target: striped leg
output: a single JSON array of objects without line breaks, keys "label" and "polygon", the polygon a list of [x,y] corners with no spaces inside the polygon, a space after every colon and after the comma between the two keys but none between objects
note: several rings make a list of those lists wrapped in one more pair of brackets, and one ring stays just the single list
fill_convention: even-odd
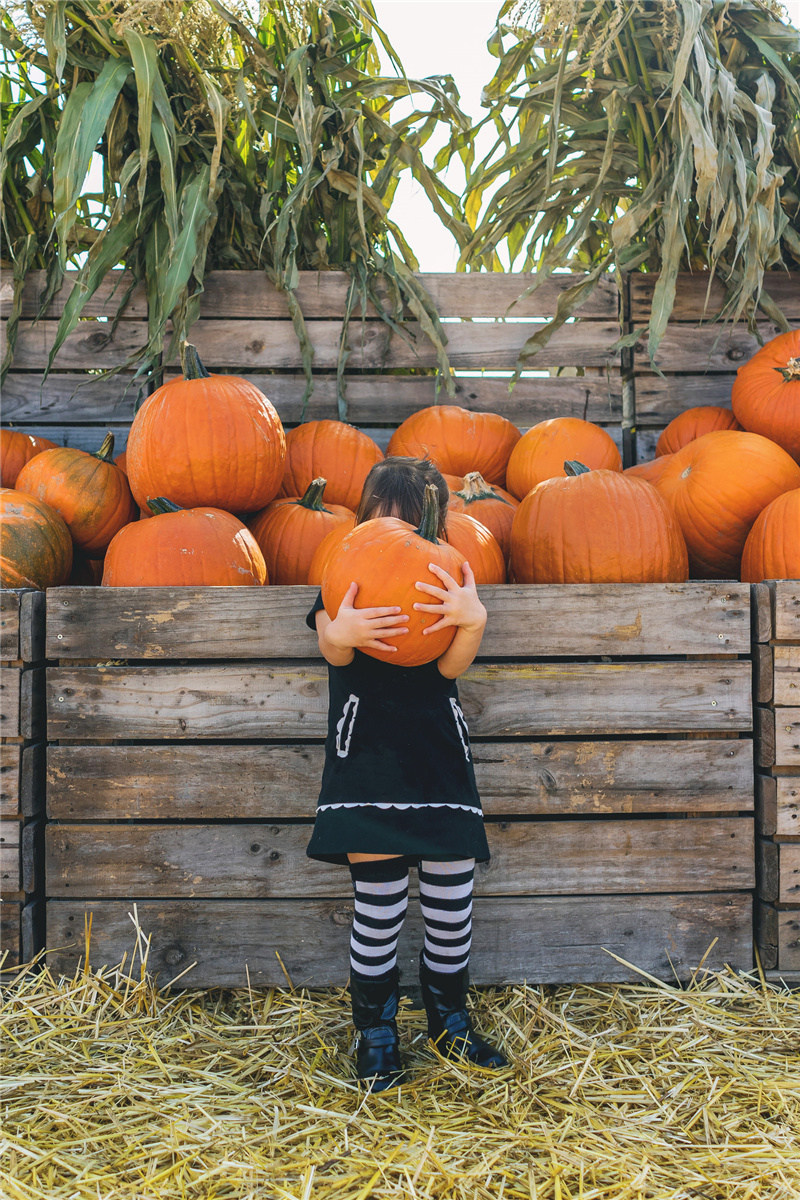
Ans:
[{"label": "striped leg", "polygon": [[424,962],[431,970],[442,973],[455,973],[468,965],[471,940],[472,897],[475,859],[448,862],[421,861],[419,867],[420,904],[425,925]]},{"label": "striped leg", "polygon": [[351,972],[360,977],[374,980],[388,978],[396,964],[397,943],[408,906],[408,861],[402,856],[390,859],[350,863],[350,870],[355,896],[355,915],[351,932],[350,953]]}]

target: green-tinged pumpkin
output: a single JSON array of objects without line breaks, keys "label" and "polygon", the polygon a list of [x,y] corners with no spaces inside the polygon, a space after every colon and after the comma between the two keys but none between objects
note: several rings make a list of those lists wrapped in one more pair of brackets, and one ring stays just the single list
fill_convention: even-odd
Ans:
[{"label": "green-tinged pumpkin", "polygon": [[46,503],[14,489],[2,488],[0,492],[0,524],[2,528],[2,542],[0,546],[0,585],[4,588],[36,588],[42,590],[64,584],[69,577],[73,558],[73,546],[67,526],[62,517]]},{"label": "green-tinged pumpkin", "polygon": [[327,503],[324,498],[326,479],[318,478],[311,483],[302,497],[275,500],[249,521],[249,527],[263,554],[271,583],[279,585],[304,585],[309,583],[309,570],[317,548],[327,534],[341,525],[351,527],[356,515],[344,506]]},{"label": "green-tinged pumpkin", "polygon": [[0,486],[14,489],[20,472],[27,462],[46,449],[56,448],[56,444],[48,439],[8,428],[1,428],[0,433]]}]

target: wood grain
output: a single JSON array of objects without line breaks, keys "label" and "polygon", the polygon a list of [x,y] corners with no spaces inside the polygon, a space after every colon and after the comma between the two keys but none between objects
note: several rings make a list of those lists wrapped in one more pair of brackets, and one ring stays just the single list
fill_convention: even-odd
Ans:
[{"label": "wood grain", "polygon": [[765,837],[771,837],[775,834],[777,826],[777,780],[772,776],[757,772],[755,776],[755,803],[756,829],[758,834]]},{"label": "wood grain", "polygon": [[[749,729],[753,720],[749,662],[647,662],[606,664],[474,664],[460,680],[460,699],[474,737],[625,734]],[[325,737],[327,730],[327,674],[321,665],[301,661],[256,666],[50,668],[49,672],[48,735],[51,739],[197,739],[216,738],[301,739]]]},{"label": "wood grain", "polygon": [[2,666],[0,670],[0,736],[7,738],[15,738],[20,737],[21,717],[21,694],[22,668],[16,667]]},{"label": "wood grain", "polygon": [[754,643],[761,643],[769,641],[772,636],[773,621],[772,616],[772,601],[770,585],[764,582],[751,585],[752,638]]},{"label": "wood grain", "polygon": [[758,705],[754,709],[754,749],[756,765],[761,768],[768,769],[774,766],[776,761],[776,740],[775,713],[774,709]]},{"label": "wood grain", "polygon": [[[46,832],[46,875],[48,896],[115,897],[129,895],[196,898],[347,897],[351,887],[348,871],[334,865],[310,861],[304,856],[310,833],[310,825],[248,824],[50,824]],[[476,892],[481,895],[560,894],[719,890],[753,887],[753,819],[722,817],[693,820],[509,821],[485,825],[493,859],[476,867]]]},{"label": "wood grain", "polygon": [[777,965],[780,970],[800,971],[800,910],[779,912],[777,916],[778,948]]},{"label": "wood grain", "polygon": [[21,943],[20,932],[21,906],[19,902],[9,902],[3,901],[0,906],[0,982],[7,982],[20,963],[20,947]]},{"label": "wood grain", "polygon": [[776,788],[776,811],[775,834],[779,837],[800,836],[800,777],[781,777],[775,780]]},{"label": "wood grain", "polygon": [[[180,745],[170,746],[51,746],[48,751],[47,786],[48,817],[53,820],[250,819],[307,819],[314,814],[324,759],[323,746]],[[746,811],[753,806],[752,747],[749,741],[714,740],[698,742],[679,741],[508,743],[476,743],[473,748],[476,777],[485,814],[490,817],[511,814],[559,816],[590,814],[702,811]]]},{"label": "wood grain", "polygon": [[[752,968],[752,898],[743,892],[713,894],[475,900],[470,979],[476,985],[521,983],[641,982],[641,977],[614,960],[606,950],[669,982],[674,980],[673,966],[680,979],[688,979],[715,940],[705,965],[713,970]],[[282,959],[296,988],[346,985],[352,901],[197,901],[137,901],[138,919],[150,943],[148,965],[163,986],[194,963],[177,987],[245,987],[287,986],[277,955]],[[133,957],[132,901],[85,901],[51,900],[47,906],[48,965],[51,971],[72,977],[84,952],[84,914],[92,912],[92,966],[119,964],[126,951],[130,970]],[[415,983],[423,931],[416,904],[412,902],[400,939],[398,957],[403,988]]]},{"label": "wood grain", "polygon": [[[82,312],[83,318],[96,317],[113,318],[122,299],[132,280],[130,273],[120,270],[114,270],[107,273],[101,280],[93,296],[86,300]],[[22,320],[32,320],[38,317],[42,298],[46,285],[46,271],[40,270],[27,273],[23,291]],[[75,285],[77,271],[67,271],[59,290],[52,299],[41,319],[54,321],[60,318]],[[148,310],[146,291],[144,284],[138,284],[132,291],[121,319],[146,319]],[[0,293],[5,306],[9,299],[4,293]]]},{"label": "wood grain", "polygon": [[10,899],[14,897],[20,897],[22,892],[21,879],[22,872],[21,867],[21,856],[19,842],[11,842],[7,844],[0,843],[0,881],[3,897]]},{"label": "wood grain", "polygon": [[800,581],[794,580],[773,581],[770,585],[773,601],[774,638],[779,641],[787,641],[800,645]]},{"label": "wood grain", "polygon": [[686,409],[698,406],[713,405],[729,409],[731,405],[731,391],[734,378],[735,364],[730,363],[730,374],[720,372],[676,375],[666,374],[663,378],[652,374],[637,374],[635,380],[636,427],[639,434],[652,428],[661,429]]},{"label": "wood grain", "polygon": [[19,634],[21,591],[9,589],[0,589],[0,660],[7,662],[15,662],[21,659]]},{"label": "wood grain", "polygon": [[[481,657],[570,657],[748,653],[750,648],[749,585],[710,582],[706,583],[631,585],[508,585],[480,587],[479,592],[490,616],[480,649]],[[319,657],[317,637],[305,626],[305,617],[317,596],[317,587],[100,589],[71,587],[47,589],[47,653],[50,658],[145,659],[153,658],[254,659],[281,657]]]},{"label": "wood grain", "polygon": [[22,593],[20,607],[20,658],[27,663],[36,663],[44,658],[45,642],[45,592],[32,590]]},{"label": "wood grain", "polygon": [[778,961],[778,914],[774,907],[757,899],[754,906],[754,938],[763,970],[776,969]]},{"label": "wood grain", "polygon": [[[800,707],[800,646],[783,646],[777,645],[773,648],[774,666],[774,706],[789,706]],[[777,714],[777,719],[781,720],[781,714]]]},{"label": "wood grain", "polygon": [[20,798],[21,784],[20,774],[21,768],[22,747],[18,744],[0,744],[0,816],[14,816],[19,814],[21,810]]},{"label": "wood grain", "polygon": [[787,904],[800,905],[800,843],[781,843],[777,846],[778,857],[779,884],[777,902]]},{"label": "wood grain", "polygon": [[775,766],[780,767],[793,768],[800,767],[800,711],[791,709],[776,709],[774,714],[775,720]]},{"label": "wood grain", "polygon": [[780,887],[778,845],[774,841],[758,838],[755,845],[756,891],[759,898],[767,903],[774,903],[778,899]]},{"label": "wood grain", "polygon": [[[725,286],[716,278],[709,284],[709,275],[705,273],[680,273],[677,279],[675,303],[670,320],[674,322],[709,320],[719,314],[725,303]],[[800,283],[796,274],[777,271],[764,275],[763,289],[782,310],[789,320],[800,318]],[[653,274],[632,273],[629,277],[631,316],[631,321],[635,324],[649,320],[654,289],[658,277]]]},{"label": "wood grain", "polygon": [[[655,364],[663,372],[705,373],[710,372],[734,372],[757,353],[761,346],[781,332],[777,326],[764,322],[758,325],[761,341],[747,330],[746,325],[726,326],[711,324],[699,328],[687,325],[669,323],[655,356]],[[645,334],[634,347],[634,370],[645,374],[651,371],[647,354],[647,338]]]},{"label": "wood grain", "polygon": [[773,648],[767,644],[753,644],[753,674],[754,698],[757,704],[770,704],[773,699],[774,673]]}]

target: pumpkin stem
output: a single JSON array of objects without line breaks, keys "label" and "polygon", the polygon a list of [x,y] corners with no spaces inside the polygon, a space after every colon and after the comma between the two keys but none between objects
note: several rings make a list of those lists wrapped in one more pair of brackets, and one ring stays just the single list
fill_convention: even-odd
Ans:
[{"label": "pumpkin stem", "polygon": [[325,478],[320,477],[313,480],[303,495],[296,503],[308,509],[316,511],[327,511],[324,506],[323,501],[323,496],[327,481]]},{"label": "pumpkin stem", "polygon": [[591,469],[578,461],[574,460],[564,462],[564,469],[567,477],[575,477],[584,473],[589,473]]},{"label": "pumpkin stem", "polygon": [[101,461],[108,461],[113,454],[115,436],[112,432],[108,432],[101,445],[100,449],[91,455]]},{"label": "pumpkin stem", "polygon": [[183,376],[187,381],[201,378],[209,378],[210,374],[203,365],[195,346],[184,340],[180,343],[180,357]]},{"label": "pumpkin stem", "polygon": [[779,367],[773,368],[782,375],[785,382],[791,382],[800,379],[800,358],[792,358],[788,360],[785,368]]},{"label": "pumpkin stem", "polygon": [[166,498],[162,497],[158,497],[147,501],[147,506],[154,515],[160,515],[182,511],[182,508]]},{"label": "pumpkin stem", "polygon": [[467,504],[478,500],[493,499],[503,503],[510,503],[493,490],[492,486],[486,482],[480,472],[476,471],[465,474],[463,487],[455,493]]},{"label": "pumpkin stem", "polygon": [[434,544],[438,544],[437,534],[439,523],[439,505],[438,488],[433,484],[427,484],[425,488],[422,516],[420,524],[416,531],[418,535]]}]

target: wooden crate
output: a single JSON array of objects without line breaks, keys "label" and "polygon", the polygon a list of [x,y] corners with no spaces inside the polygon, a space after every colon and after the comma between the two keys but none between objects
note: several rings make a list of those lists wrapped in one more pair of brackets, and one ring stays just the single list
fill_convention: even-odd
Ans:
[{"label": "wooden crate", "polygon": [[761,961],[768,975],[800,984],[800,581],[790,580],[755,585],[758,609],[755,652],[756,746],[757,892],[756,931]]},{"label": "wooden crate", "polygon": [[44,812],[45,804],[45,594],[34,590],[0,590],[0,885],[3,905],[0,915],[0,955],[5,954],[0,981],[7,980],[18,965],[31,959],[43,943],[43,906],[37,902],[43,887]]},{"label": "wooden crate", "polygon": [[[666,978],[687,978],[713,944],[705,964],[750,968],[752,962],[753,794],[749,586],[717,582],[664,585],[482,588],[491,618],[480,657],[458,685],[470,728],[493,860],[477,869],[472,976],[477,983],[624,980],[638,978],[619,958]],[[314,588],[222,589],[67,589],[47,594],[47,652],[59,665],[48,668],[47,941],[51,968],[72,972],[83,951],[84,917],[92,913],[93,962],[116,963],[133,944],[133,909],[152,941],[149,963],[164,983],[191,966],[181,985],[226,986],[258,985],[285,983],[279,955],[296,985],[344,984],[353,897],[347,869],[310,861],[305,855],[321,773],[327,702],[326,670],[303,619],[315,596]],[[399,946],[402,977],[411,982],[421,934],[415,901]]]}]

